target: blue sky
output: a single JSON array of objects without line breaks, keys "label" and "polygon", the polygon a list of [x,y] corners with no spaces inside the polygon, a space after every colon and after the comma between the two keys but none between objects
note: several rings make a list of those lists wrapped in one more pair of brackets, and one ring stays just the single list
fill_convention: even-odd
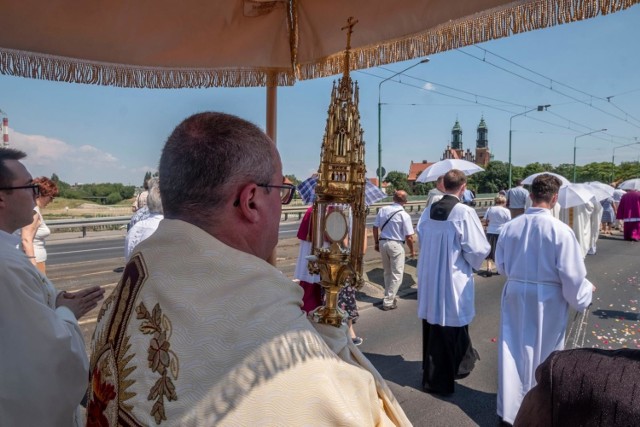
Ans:
[{"label": "blue sky", "polygon": [[[541,162],[554,164],[573,163],[574,137],[600,129],[608,130],[577,138],[577,164],[611,160],[613,148],[640,140],[640,5],[608,16],[531,32],[430,56],[430,62],[413,68],[403,76],[383,83],[380,95],[382,106],[382,163],[387,172],[395,170],[408,172],[410,161],[437,161],[450,139],[451,129],[457,117],[463,129],[463,147],[475,148],[475,129],[483,116],[489,129],[489,146],[496,160],[508,161],[509,117],[540,105],[551,104],[547,112],[533,112],[512,119],[512,158],[515,165]],[[266,95],[264,88],[233,88],[158,90],[128,89],[41,81],[0,75],[0,108],[10,119],[10,144],[29,153],[25,162],[34,176],[57,174],[67,183],[116,182],[139,185],[146,170],[156,170],[163,143],[174,127],[184,118],[199,111],[215,110],[236,114],[265,128]],[[331,87],[336,77],[300,82],[293,87],[278,88],[278,144],[286,174],[293,174],[302,180],[317,170]],[[378,83],[419,61],[415,60],[352,73],[360,88],[360,111],[365,140],[368,175],[374,177],[378,162]],[[616,162],[640,159],[640,145],[615,149]]]}]

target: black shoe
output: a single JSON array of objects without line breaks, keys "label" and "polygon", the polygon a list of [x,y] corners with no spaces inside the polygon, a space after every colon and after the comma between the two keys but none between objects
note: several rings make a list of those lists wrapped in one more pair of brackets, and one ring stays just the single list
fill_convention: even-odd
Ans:
[{"label": "black shoe", "polygon": [[456,374],[454,377],[456,380],[463,379],[469,376],[470,374],[470,372],[466,372],[468,373]]}]

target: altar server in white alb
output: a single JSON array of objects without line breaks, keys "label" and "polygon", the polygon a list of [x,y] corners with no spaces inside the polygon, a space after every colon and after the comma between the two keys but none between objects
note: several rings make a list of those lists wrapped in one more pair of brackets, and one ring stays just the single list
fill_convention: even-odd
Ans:
[{"label": "altar server in white alb", "polygon": [[284,182],[281,159],[274,144],[258,127],[233,115],[211,112],[192,115],[175,128],[163,148],[159,168],[164,217],[154,234],[135,248],[118,285],[104,305],[95,330],[91,366],[91,387],[87,411],[88,425],[197,426],[315,425],[319,426],[406,425],[411,424],[383,380],[350,339],[346,328],[311,323],[301,308],[303,289],[267,262],[277,243],[282,204],[290,203],[295,187]]},{"label": "altar server in white alb", "polygon": [[0,426],[57,426],[66,427],[83,425],[78,408],[88,386],[88,362],[84,343],[77,319],[96,306],[104,292],[98,287],[93,287],[74,293],[58,292],[45,276],[32,264],[26,254],[16,248],[21,239],[12,233],[32,222],[39,188],[21,161],[25,156],[23,152],[7,148],[0,148]]},{"label": "altar server in white alb", "polygon": [[499,238],[496,250],[496,263],[498,271],[507,278],[502,296],[499,347],[497,413],[505,422],[513,423],[524,396],[536,383],[534,375],[537,367],[554,351],[563,349],[567,324],[569,306],[581,312],[591,303],[594,287],[586,278],[586,270],[581,249],[570,227],[553,217],[550,211],[556,203],[561,182],[553,175],[545,174],[536,177],[532,185],[531,197],[534,204],[523,215],[505,224]]},{"label": "altar server in white alb", "polygon": [[454,393],[455,380],[467,376],[473,369],[478,356],[471,342],[468,327],[475,315],[473,269],[479,269],[490,251],[490,247],[475,209],[460,203],[460,198],[466,187],[466,176],[460,170],[450,170],[444,177],[445,196],[431,206],[429,217],[423,219],[419,225],[420,251],[418,266],[418,315],[423,321],[423,388],[429,392],[447,394]]}]

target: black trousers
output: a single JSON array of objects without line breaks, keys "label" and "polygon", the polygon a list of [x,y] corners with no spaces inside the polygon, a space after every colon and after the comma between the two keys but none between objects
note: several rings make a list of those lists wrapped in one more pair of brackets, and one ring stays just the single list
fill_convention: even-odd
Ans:
[{"label": "black trousers", "polygon": [[473,370],[475,363],[479,358],[477,351],[472,346],[467,325],[460,327],[450,327],[431,324],[423,319],[423,385],[426,391],[444,394],[450,394],[454,392],[455,379],[463,378]]}]

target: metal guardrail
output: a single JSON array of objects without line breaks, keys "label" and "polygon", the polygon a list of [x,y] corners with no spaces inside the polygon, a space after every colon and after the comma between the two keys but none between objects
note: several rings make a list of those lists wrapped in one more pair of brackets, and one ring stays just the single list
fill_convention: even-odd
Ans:
[{"label": "metal guardrail", "polygon": [[[131,216],[120,216],[116,217],[110,217],[74,219],[47,220],[47,226],[52,229],[59,230],[82,230],[82,237],[86,237],[87,229],[101,230],[108,229],[113,229],[114,226],[121,226],[126,225],[130,222]],[[308,206],[285,206],[282,210],[282,215],[281,220],[286,221],[292,218],[300,220],[308,208]],[[405,203],[405,209],[410,213],[414,212],[418,213],[425,208],[426,200],[422,201],[416,201]],[[480,209],[489,207],[493,205],[493,198],[477,198],[475,208]],[[377,203],[370,206],[370,215],[376,214],[381,208],[392,203]]]},{"label": "metal guardrail", "polygon": [[116,217],[98,217],[94,218],[72,219],[50,220],[46,221],[47,226],[51,229],[78,230],[82,230],[82,237],[86,237],[87,229],[90,228],[98,230],[103,229],[113,229],[114,226],[121,226],[126,225],[131,221],[131,216],[120,216]]}]

